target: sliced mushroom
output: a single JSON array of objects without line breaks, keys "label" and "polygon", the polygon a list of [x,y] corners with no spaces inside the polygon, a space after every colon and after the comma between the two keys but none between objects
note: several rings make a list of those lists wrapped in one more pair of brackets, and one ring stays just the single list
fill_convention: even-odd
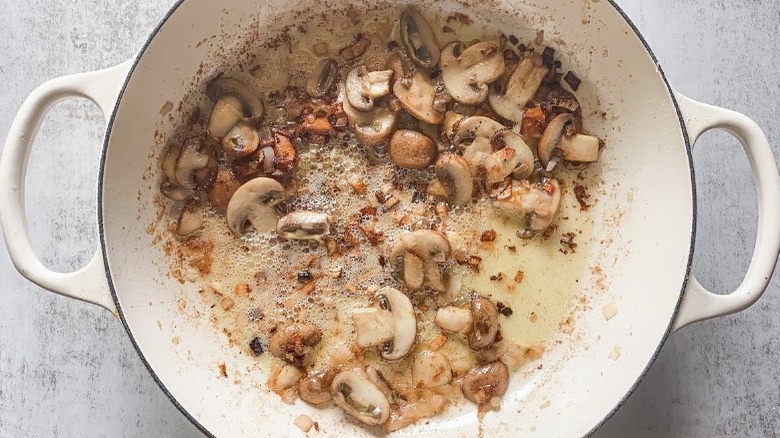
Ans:
[{"label": "sliced mushroom", "polygon": [[256,151],[259,147],[260,139],[257,130],[253,127],[245,123],[239,123],[234,126],[229,131],[224,137],[222,141],[223,150],[230,156],[236,158],[248,156]]},{"label": "sliced mushroom", "polygon": [[539,160],[549,172],[555,165],[554,157],[558,156],[567,161],[588,163],[597,161],[598,157],[600,141],[597,137],[578,133],[568,134],[569,127],[575,123],[575,115],[571,113],[563,113],[554,117],[547,126],[539,142],[538,149]]},{"label": "sliced mushroom", "polygon": [[430,26],[421,14],[411,8],[407,8],[400,14],[400,33],[402,42],[411,60],[420,67],[427,68],[432,68],[439,62],[440,56],[440,49]]},{"label": "sliced mushroom", "polygon": [[375,426],[384,424],[388,419],[390,412],[390,405],[388,400],[379,388],[369,381],[364,372],[357,370],[348,370],[340,373],[335,377],[331,385],[331,393],[336,404],[348,414],[364,424]]},{"label": "sliced mushroom", "polygon": [[305,211],[298,211],[289,213],[281,218],[278,222],[276,228],[279,235],[284,238],[298,240],[320,240],[324,237],[329,234],[332,221],[331,217],[324,213]]},{"label": "sliced mushroom", "polygon": [[351,69],[347,75],[345,84],[346,90],[346,96],[351,106],[360,111],[371,111],[374,107],[374,102],[376,98],[383,96],[389,93],[391,80],[393,76],[393,70],[369,71],[365,65],[361,65]]},{"label": "sliced mushroom", "polygon": [[536,64],[531,57],[526,57],[519,64],[509,78],[505,85],[497,83],[492,86],[488,98],[491,107],[498,115],[514,122],[521,122],[526,105],[532,100],[549,70],[543,63]]},{"label": "sliced mushroom", "polygon": [[479,165],[484,157],[492,153],[492,140],[495,133],[500,130],[505,129],[505,126],[487,117],[481,116],[472,116],[464,119],[458,124],[456,133],[453,138],[453,144],[463,152],[463,158],[468,162],[473,174],[476,174]]},{"label": "sliced mushroom", "polygon": [[278,219],[277,212],[275,206],[284,199],[284,188],[278,181],[266,177],[259,177],[248,181],[239,187],[232,196],[227,206],[226,217],[228,226],[235,236],[239,237],[246,232],[247,224],[259,232],[267,232],[275,229]]},{"label": "sliced mushroom", "polygon": [[461,157],[452,153],[443,153],[435,163],[435,169],[438,180],[442,185],[449,203],[455,205],[464,205],[472,199],[474,181],[468,163]]},{"label": "sliced mushroom", "polygon": [[383,105],[376,105],[372,111],[362,112],[351,106],[346,96],[345,84],[339,82],[339,95],[338,99],[342,104],[345,115],[346,114],[358,142],[367,146],[376,146],[381,144],[387,140],[395,129],[396,119],[396,114]]},{"label": "sliced mushroom", "polygon": [[485,155],[480,162],[485,169],[485,182],[488,187],[494,184],[502,181],[511,174],[516,178],[525,178],[531,175],[534,169],[534,162],[535,160],[533,152],[520,135],[510,129],[503,129],[495,132],[491,140],[493,148],[497,150],[489,155]]},{"label": "sliced mushroom", "polygon": [[331,383],[338,372],[335,368],[325,368],[325,369],[307,376],[300,381],[298,390],[300,398],[304,401],[315,406],[324,406],[333,399],[330,390]]},{"label": "sliced mushroom", "polygon": [[505,73],[505,66],[503,54],[504,41],[501,37],[477,43],[466,48],[462,42],[458,41],[449,44],[442,50],[440,64],[444,86],[456,101],[466,105],[475,105],[481,103],[487,98],[489,90],[488,84],[500,78]]},{"label": "sliced mushroom", "polygon": [[238,99],[242,105],[244,115],[249,123],[257,123],[264,115],[264,105],[259,92],[253,87],[238,79],[223,76],[219,76],[208,84],[206,90],[206,94],[211,100],[216,101],[224,96],[232,96]]},{"label": "sliced mushroom", "polygon": [[185,189],[190,190],[195,190],[208,187],[213,182],[216,175],[217,167],[217,163],[215,157],[215,152],[211,144],[200,137],[191,137],[186,139],[181,148],[175,163],[174,174],[176,183]]},{"label": "sliced mushroom", "polygon": [[449,361],[446,356],[440,353],[431,351],[426,351],[416,356],[412,365],[412,383],[415,388],[431,388],[448,384],[452,379],[452,372]]},{"label": "sliced mushroom", "polygon": [[208,198],[212,208],[218,213],[224,215],[227,210],[227,206],[232,196],[241,185],[230,168],[222,167],[217,170],[215,181],[208,192]]},{"label": "sliced mushroom", "polygon": [[244,112],[243,105],[239,99],[234,96],[227,95],[219,98],[214,105],[210,117],[207,131],[210,136],[220,142],[233,127],[245,117]]},{"label": "sliced mushroom", "polygon": [[182,207],[174,232],[180,236],[186,236],[200,229],[203,225],[203,217],[200,208],[191,200]]},{"label": "sliced mushroom", "polygon": [[414,309],[408,297],[396,289],[385,287],[376,292],[375,303],[372,307],[354,310],[352,316],[357,332],[357,342],[359,346],[364,348],[382,345],[382,357],[388,360],[396,360],[401,358],[409,352],[415,341],[417,328]]},{"label": "sliced mushroom", "polygon": [[413,130],[403,129],[395,132],[392,136],[389,143],[388,152],[390,157],[394,163],[401,167],[412,169],[423,169],[433,164],[438,154],[438,149],[434,140],[424,134]]},{"label": "sliced mushroom", "polygon": [[333,87],[338,79],[339,72],[338,69],[338,64],[334,59],[327,58],[319,61],[314,68],[306,83],[305,89],[309,96],[317,98],[325,96]]},{"label": "sliced mushroom", "polygon": [[464,120],[466,116],[452,111],[447,111],[444,116],[442,126],[441,124],[440,139],[448,144],[452,144],[456,133],[462,120]]},{"label": "sliced mushroom", "polygon": [[304,358],[311,348],[320,342],[322,334],[319,328],[311,324],[299,323],[295,323],[276,331],[269,341],[269,350],[271,354],[284,360],[289,363],[300,366]]},{"label": "sliced mushroom", "polygon": [[178,145],[171,145],[166,151],[161,162],[161,168],[163,176],[160,186],[160,190],[163,195],[175,201],[183,201],[191,197],[194,193],[194,189],[187,188],[176,182],[176,162],[181,149]]},{"label": "sliced mushroom", "polygon": [[495,397],[499,397],[505,394],[508,387],[509,379],[509,374],[507,366],[503,363],[499,361],[489,363],[480,365],[472,369],[465,375],[461,389],[464,396],[469,400],[480,405],[488,404]]},{"label": "sliced mushroom", "polygon": [[443,114],[434,108],[436,95],[434,84],[426,74],[418,71],[413,76],[397,78],[393,86],[393,93],[397,96],[402,107],[408,111],[415,118],[425,123],[432,124],[438,124],[442,122],[444,118]]},{"label": "sliced mushroom", "polygon": [[469,333],[472,329],[474,320],[471,311],[467,309],[451,306],[438,309],[435,318],[436,324],[443,329],[449,331],[464,334]]},{"label": "sliced mushroom", "polygon": [[520,237],[530,239],[546,229],[551,225],[557,214],[560,205],[561,195],[560,185],[554,178],[544,178],[535,184],[525,180],[519,181],[515,180],[508,186],[501,189],[493,203],[495,207],[508,216],[522,218],[523,228],[517,232]]},{"label": "sliced mushroom", "polygon": [[[406,272],[406,253],[409,252],[423,260],[424,267],[425,285],[438,292],[444,292],[446,289],[443,283],[438,263],[448,261],[451,251],[449,242],[443,234],[432,230],[417,230],[401,234],[391,249],[389,256],[389,261],[395,278],[414,290],[407,281],[407,278],[415,278],[419,276],[419,272]],[[417,281],[411,284],[416,285]]]},{"label": "sliced mushroom", "polygon": [[385,377],[382,372],[368,365],[365,370],[368,380],[376,386],[385,396],[391,404],[395,404],[395,395],[392,390],[389,383]]},{"label": "sliced mushroom", "polygon": [[473,319],[473,330],[469,333],[468,340],[469,346],[473,349],[483,349],[492,345],[495,340],[499,328],[498,315],[498,311],[494,303],[486,297],[477,296],[471,299],[471,312]]}]

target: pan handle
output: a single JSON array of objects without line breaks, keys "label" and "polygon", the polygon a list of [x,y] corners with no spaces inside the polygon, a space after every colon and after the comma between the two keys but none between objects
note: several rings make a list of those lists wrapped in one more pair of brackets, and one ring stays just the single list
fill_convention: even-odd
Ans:
[{"label": "pan handle", "polygon": [[56,293],[99,305],[113,312],[115,308],[107,281],[102,254],[99,249],[85,267],[70,273],[59,273],[50,270],[43,265],[32,249],[26,217],[24,193],[25,177],[29,156],[35,137],[44,117],[55,103],[68,97],[84,97],[96,103],[107,119],[114,109],[121,86],[132,64],[130,60],[113,67],[97,71],[65,76],[48,81],[32,91],[22,104],[10,128],[0,162],[0,223],[11,260],[21,275],[41,287]]},{"label": "pan handle", "polygon": [[755,303],[765,291],[772,276],[780,250],[780,176],[772,150],[764,133],[752,119],[740,113],[695,101],[675,91],[675,95],[682,114],[691,144],[694,144],[701,134],[711,129],[722,129],[734,135],[742,144],[749,161],[757,189],[758,199],[758,231],[752,259],[744,279],[736,290],[726,295],[714,294],[703,287],[691,273],[681,301],[679,312],[673,327],[675,331],[692,323],[741,311]]}]

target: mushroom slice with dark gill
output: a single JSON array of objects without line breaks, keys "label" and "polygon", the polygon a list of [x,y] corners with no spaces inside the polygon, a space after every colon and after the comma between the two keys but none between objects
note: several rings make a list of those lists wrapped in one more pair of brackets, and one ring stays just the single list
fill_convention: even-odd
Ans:
[{"label": "mushroom slice with dark gill", "polygon": [[461,389],[465,398],[477,404],[482,405],[489,403],[495,397],[503,396],[508,388],[509,378],[509,372],[507,367],[501,360],[481,365],[470,370],[464,377]]},{"label": "mushroom slice with dark gill", "polygon": [[291,364],[300,366],[311,348],[320,342],[322,334],[319,328],[311,324],[299,323],[294,323],[276,331],[269,341],[269,350],[271,354],[282,359]]},{"label": "mushroom slice with dark gill", "polygon": [[244,116],[250,124],[255,124],[263,118],[264,114],[264,105],[259,91],[245,82],[236,78],[220,76],[208,83],[206,90],[206,94],[212,101],[217,101],[224,96],[233,96],[241,102]]},{"label": "mushroom slice with dark gill", "polygon": [[417,326],[414,309],[408,297],[396,289],[385,287],[376,292],[374,303],[371,307],[353,310],[352,316],[357,332],[357,345],[364,348],[375,346],[382,346],[381,356],[388,360],[397,360],[405,356],[411,349],[416,338]]},{"label": "mushroom slice with dark gill", "polygon": [[331,387],[331,394],[336,404],[349,415],[361,422],[368,425],[376,426],[384,424],[388,419],[390,412],[390,404],[387,398],[377,386],[371,382],[362,370],[347,370],[340,373],[334,378]]},{"label": "mushroom slice with dark gill", "polygon": [[470,308],[473,320],[473,327],[468,337],[469,347],[475,350],[487,348],[494,343],[499,328],[498,315],[498,311],[495,305],[490,299],[480,296],[476,296],[472,298]]},{"label": "mushroom slice with dark gill", "polygon": [[521,122],[526,105],[531,101],[549,70],[542,62],[540,58],[526,57],[518,65],[505,84],[497,83],[491,87],[488,99],[490,106],[498,115],[514,122]]},{"label": "mushroom slice with dark gill", "polygon": [[519,134],[509,129],[504,129],[496,131],[491,139],[492,146],[495,152],[484,156],[480,161],[481,165],[485,168],[485,183],[488,187],[502,181],[511,174],[514,177],[520,179],[530,176],[534,169],[534,155],[531,149]]},{"label": "mushroom slice with dark gill", "polygon": [[463,42],[457,41],[449,44],[442,50],[440,64],[444,86],[456,101],[465,105],[476,105],[482,102],[487,98],[489,90],[488,85],[505,74],[505,64],[503,54],[504,41],[501,37],[472,44],[467,49]]},{"label": "mushroom slice with dark gill", "polygon": [[471,200],[473,192],[474,180],[468,164],[462,157],[452,153],[443,153],[435,163],[435,171],[439,182],[443,188],[448,202],[453,205],[461,205],[465,204]]},{"label": "mushroom slice with dark gill", "polygon": [[440,50],[433,32],[429,24],[421,14],[413,9],[407,8],[400,14],[400,34],[402,42],[410,59],[419,66],[425,68],[432,68],[439,62],[440,56]]},{"label": "mushroom slice with dark gill", "polygon": [[396,122],[396,114],[388,109],[385,105],[376,105],[373,110],[364,112],[358,110],[351,105],[348,100],[346,94],[346,88],[344,83],[338,83],[339,93],[338,101],[342,103],[343,109],[352,127],[356,140],[362,144],[368,146],[376,146],[386,142],[394,130]]},{"label": "mushroom slice with dark gill", "polygon": [[325,96],[328,92],[332,90],[338,79],[338,64],[334,59],[327,58],[319,61],[314,68],[307,80],[305,87],[307,94],[311,97],[317,98]]},{"label": "mushroom slice with dark gill", "polygon": [[286,239],[303,240],[320,240],[324,237],[329,234],[332,221],[331,217],[324,213],[308,211],[298,211],[289,213],[281,218],[278,222],[276,228],[278,235]]},{"label": "mushroom slice with dark gill", "polygon": [[497,131],[507,128],[503,125],[485,116],[472,116],[462,119],[457,125],[457,129],[453,137],[453,144],[461,150],[463,158],[467,161],[473,174],[476,174],[477,169],[480,164],[482,159],[493,152],[492,141],[494,135]]},{"label": "mushroom slice with dark gill", "polygon": [[573,113],[563,113],[554,117],[550,122],[539,140],[539,160],[548,171],[555,167],[557,155],[565,161],[581,163],[591,163],[599,159],[599,146],[601,142],[598,138],[591,135],[576,133],[567,134],[568,127],[576,121]]},{"label": "mushroom slice with dark gill", "polygon": [[563,113],[554,117],[547,126],[539,142],[538,149],[539,159],[543,167],[549,171],[554,168],[557,156],[566,161],[585,163],[594,162],[598,160],[600,141],[597,137],[579,133],[568,133],[569,128],[575,121],[575,115],[571,113]]},{"label": "mushroom slice with dark gill", "polygon": [[501,212],[511,218],[521,218],[522,226],[517,233],[519,237],[529,239],[546,230],[553,222],[558,212],[561,199],[561,191],[559,183],[554,178],[543,178],[539,181],[534,183],[527,180],[512,180],[511,184],[501,188],[494,194],[495,198],[493,205]]},{"label": "mushroom slice with dark gill", "polygon": [[371,111],[374,107],[374,103],[375,99],[388,94],[390,90],[390,85],[393,75],[393,70],[369,71],[365,65],[361,65],[351,69],[348,73],[345,82],[346,96],[351,106],[360,111]]},{"label": "mushroom slice with dark gill", "polygon": [[226,217],[228,227],[236,237],[242,236],[250,226],[259,232],[268,232],[275,229],[278,219],[278,214],[275,207],[284,199],[284,188],[278,181],[265,177],[259,177],[250,180],[243,184],[233,193],[227,206]]},{"label": "mushroom slice with dark gill", "polygon": [[208,189],[215,179],[217,171],[217,165],[214,148],[208,138],[195,136],[187,138],[180,147],[170,147],[165,155],[161,164],[164,176],[161,186],[161,191],[166,197],[178,201],[182,201],[192,197],[197,189]]},{"label": "mushroom slice with dark gill", "polygon": [[[431,230],[417,230],[401,234],[391,249],[389,256],[389,262],[395,278],[403,283],[412,290],[418,289],[424,285],[438,292],[442,292],[446,290],[440,269],[438,264],[449,260],[451,252],[450,243],[442,233]],[[415,257],[421,261],[415,263]],[[424,278],[421,283],[420,278]]]},{"label": "mushroom slice with dark gill", "polygon": [[444,114],[434,108],[434,101],[436,97],[435,87],[433,83],[425,73],[417,71],[414,75],[407,77],[396,78],[393,87],[393,92],[398,99],[402,107],[414,117],[422,122],[430,124],[438,124],[442,122],[444,118]]}]

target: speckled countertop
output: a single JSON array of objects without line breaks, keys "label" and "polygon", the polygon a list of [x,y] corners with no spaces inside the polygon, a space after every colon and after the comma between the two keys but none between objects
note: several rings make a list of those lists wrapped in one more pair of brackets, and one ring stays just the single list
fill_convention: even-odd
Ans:
[{"label": "speckled countertop", "polygon": [[[11,265],[4,245],[0,245],[0,437],[139,437],[144,436],[195,437],[202,436],[159,390],[133,349],[120,323],[103,309],[48,293],[24,280]],[[694,325],[670,337],[652,369],[628,401],[596,436],[600,438],[634,436],[651,437],[780,436],[780,284],[777,271],[767,293],[755,306],[739,314]],[[764,128],[777,157],[780,138],[780,121],[776,113],[780,99],[777,71],[780,67],[780,2],[769,0],[730,2],[720,0],[618,0],[648,41],[673,85],[689,97],[746,113]],[[5,139],[12,119],[24,97],[41,82],[60,75],[107,67],[131,57],[173,1],[167,0],[0,1],[0,97],[0,139]],[[56,107],[45,121],[29,163],[27,203],[34,246],[48,267],[69,272],[87,262],[97,245],[95,193],[97,166],[103,120],[97,108],[83,101],[69,101]],[[746,269],[756,237],[756,196],[747,161],[736,140],[721,132],[710,132],[700,140],[694,153],[699,210],[694,270],[702,285],[723,293],[737,287]]]}]

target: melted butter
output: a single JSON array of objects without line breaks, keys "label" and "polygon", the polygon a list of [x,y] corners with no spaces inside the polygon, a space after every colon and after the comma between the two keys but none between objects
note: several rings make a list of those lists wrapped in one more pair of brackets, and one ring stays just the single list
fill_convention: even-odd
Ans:
[{"label": "melted butter", "polygon": [[[569,188],[564,194],[556,230],[546,239],[523,240],[515,235],[520,223],[497,214],[487,200],[449,211],[445,220],[430,220],[446,232],[455,253],[468,253],[482,258],[478,271],[450,261],[446,267],[449,276],[463,283],[459,293],[437,296],[431,291],[410,292],[401,287],[379,263],[398,234],[415,228],[414,222],[399,226],[396,218],[435,210],[436,199],[412,202],[411,190],[391,191],[402,201],[388,212],[372,198],[377,191],[386,189],[394,181],[430,181],[433,171],[403,171],[390,164],[370,166],[361,147],[347,138],[301,152],[296,176],[301,186],[289,204],[290,210],[315,210],[333,215],[335,236],[350,232],[360,237],[360,244],[335,257],[328,256],[324,244],[311,241],[284,241],[273,234],[252,234],[236,240],[227,229],[224,218],[204,207],[205,223],[200,235],[214,242],[212,273],[204,276],[192,275],[192,280],[202,285],[202,297],[213,310],[214,321],[236,345],[248,354],[252,338],[268,339],[274,327],[296,322],[311,322],[323,330],[323,339],[307,360],[312,369],[319,369],[355,342],[351,311],[368,305],[374,290],[381,286],[396,286],[411,296],[418,312],[418,342],[411,354],[395,364],[380,360],[377,349],[366,350],[364,360],[388,374],[399,373],[408,378],[411,359],[442,333],[433,322],[436,306],[467,298],[472,290],[512,309],[512,316],[500,316],[502,337],[526,345],[544,344],[554,338],[580,288],[578,281],[586,275],[592,220],[589,212],[581,211],[571,190],[574,174],[558,168],[556,176]],[[352,40],[356,29],[346,16],[338,16],[335,22],[307,24],[305,33],[297,33],[276,48],[259,47],[255,58],[259,64],[250,72],[256,85],[269,93],[293,85],[302,86],[319,57],[314,52],[333,57]],[[359,27],[373,42],[359,61],[373,69],[381,69],[388,55],[387,41],[398,40],[397,9],[364,12]],[[426,13],[441,46],[458,38],[464,41],[495,36],[496,31],[474,24],[468,26]],[[356,228],[346,229],[350,217],[366,206],[377,206],[375,229],[384,233],[384,241],[372,246]],[[474,358],[461,336],[449,334],[441,351],[452,359]],[[575,232],[576,252],[563,253],[560,238],[564,232]],[[267,107],[269,120],[285,120],[285,107]],[[347,179],[358,178],[366,185],[365,194],[357,195]],[[497,232],[495,242],[480,242],[480,237],[487,229]],[[310,272],[314,278],[309,284],[297,280],[300,271]],[[593,187],[596,183],[586,176],[582,184]],[[245,283],[251,288],[250,293],[240,293]],[[444,24],[456,32],[441,32]]]}]

